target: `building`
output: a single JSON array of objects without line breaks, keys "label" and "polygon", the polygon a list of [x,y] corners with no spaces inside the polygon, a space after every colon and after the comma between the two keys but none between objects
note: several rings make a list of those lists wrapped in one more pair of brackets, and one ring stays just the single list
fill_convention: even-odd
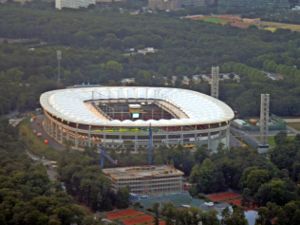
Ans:
[{"label": "building", "polygon": [[164,194],[171,193],[177,193],[183,191],[183,177],[184,173],[178,170],[171,166],[165,165],[159,166],[144,166],[128,167],[110,168],[102,170],[105,175],[111,180],[114,190],[128,187],[131,193],[137,194],[154,195]]},{"label": "building", "polygon": [[121,84],[123,85],[126,85],[135,84],[135,78],[125,78],[121,80]]},{"label": "building", "polygon": [[55,0],[55,8],[61,10],[63,8],[71,8],[73,9],[86,8],[91,5],[95,5],[96,4],[96,0]]},{"label": "building", "polygon": [[182,85],[189,86],[191,82],[191,79],[189,77],[185,76],[183,76],[181,83]]},{"label": "building", "polygon": [[182,5],[185,7],[202,7],[207,6],[207,0],[182,0]]},{"label": "building", "polygon": [[[31,2],[33,0],[13,0],[10,2],[16,2],[17,3],[24,4],[28,2]],[[9,1],[7,0],[0,0],[0,4],[6,3]]]},{"label": "building", "polygon": [[182,4],[182,0],[148,0],[148,8],[153,10],[157,10],[172,11],[181,9]]},{"label": "building", "polygon": [[148,54],[152,54],[157,52],[157,49],[155,49],[152,47],[148,47],[146,48],[137,50],[137,53],[144,55]]},{"label": "building", "polygon": [[[224,103],[219,100],[204,94],[190,90],[174,88],[150,87],[129,87],[121,86],[119,87],[82,87],[65,89],[50,91],[41,95],[40,102],[44,112],[45,118],[43,122],[43,126],[46,132],[58,142],[62,144],[67,143],[74,149],[83,149],[88,146],[92,146],[100,144],[106,148],[117,149],[131,149],[135,151],[148,148],[150,128],[151,127],[154,147],[165,146],[190,145],[207,145],[210,150],[215,151],[220,143],[229,146],[229,132],[230,124],[234,116],[232,109]],[[132,111],[130,107],[132,104],[140,106],[138,111]]]},{"label": "building", "polygon": [[216,5],[217,1],[218,0],[148,0],[148,8],[152,9],[153,10],[160,10],[171,11],[178,10],[183,8],[202,7],[208,7],[214,5]]}]

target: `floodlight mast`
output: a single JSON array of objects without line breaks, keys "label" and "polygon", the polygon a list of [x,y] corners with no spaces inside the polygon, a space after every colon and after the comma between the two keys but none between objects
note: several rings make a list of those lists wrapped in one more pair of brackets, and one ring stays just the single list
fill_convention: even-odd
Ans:
[{"label": "floodlight mast", "polygon": [[268,94],[261,94],[261,98],[260,117],[260,143],[258,147],[258,152],[261,153],[267,153],[269,149],[268,139],[269,127],[269,115],[270,99],[270,95]]},{"label": "floodlight mast", "polygon": [[219,66],[214,67],[214,65],[211,69],[211,96],[218,99],[219,97]]},{"label": "floodlight mast", "polygon": [[260,126],[261,138],[261,142],[262,144],[266,144],[268,143],[267,139],[268,133],[269,113],[270,97],[270,95],[268,94],[261,94],[261,103]]}]

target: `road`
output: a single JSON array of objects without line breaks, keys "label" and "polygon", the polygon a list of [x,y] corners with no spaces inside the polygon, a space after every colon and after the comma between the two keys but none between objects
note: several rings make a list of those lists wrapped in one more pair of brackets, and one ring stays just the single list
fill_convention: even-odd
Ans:
[{"label": "road", "polygon": [[44,130],[42,126],[42,122],[44,118],[44,115],[37,115],[34,121],[32,122],[31,123],[31,128],[32,130],[36,130],[36,132],[40,132],[42,135],[43,139],[47,139],[48,141],[48,145],[53,148],[57,150],[65,150],[65,147],[57,142],[47,134]]},{"label": "road", "polygon": [[250,134],[245,132],[245,131],[240,130],[233,127],[231,127],[230,130],[233,136],[234,135],[236,137],[240,137],[243,141],[252,147],[256,149],[257,148],[259,144],[258,140],[254,136]]},{"label": "road", "polygon": [[242,146],[242,143],[232,134],[230,134],[230,147],[236,148]]},{"label": "road", "polygon": [[300,131],[294,128],[287,125],[287,128],[292,134],[289,133],[289,136],[294,136],[298,134],[300,134]]}]

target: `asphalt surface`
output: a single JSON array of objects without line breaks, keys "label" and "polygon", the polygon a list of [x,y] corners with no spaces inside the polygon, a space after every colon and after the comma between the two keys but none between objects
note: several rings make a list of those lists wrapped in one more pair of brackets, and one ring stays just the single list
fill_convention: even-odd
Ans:
[{"label": "asphalt surface", "polygon": [[237,147],[241,147],[242,145],[243,144],[239,141],[241,140],[239,140],[232,134],[230,134],[230,147],[237,148]]},{"label": "asphalt surface", "polygon": [[243,141],[249,145],[254,148],[257,148],[259,144],[259,142],[255,137],[255,136],[248,133],[239,129],[237,129],[231,126],[230,130],[232,134],[234,137],[238,137],[242,139]]},{"label": "asphalt surface", "polygon": [[44,118],[44,115],[37,115],[34,121],[32,122],[31,123],[31,128],[32,130],[36,130],[37,134],[39,132],[43,135],[40,138],[44,139],[42,140],[47,139],[48,141],[48,145],[53,148],[57,150],[65,150],[65,147],[59,143],[57,142],[45,132],[42,126],[42,122]]}]

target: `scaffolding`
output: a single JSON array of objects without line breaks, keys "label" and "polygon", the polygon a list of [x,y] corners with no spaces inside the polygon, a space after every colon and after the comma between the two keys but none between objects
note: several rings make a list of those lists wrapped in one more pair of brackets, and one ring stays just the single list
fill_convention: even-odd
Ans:
[{"label": "scaffolding", "polygon": [[268,143],[268,136],[269,126],[268,128],[269,122],[269,113],[270,95],[268,94],[261,94],[261,99],[260,118],[260,139],[259,152],[262,153],[267,152],[269,146]]},{"label": "scaffolding", "polygon": [[214,67],[214,65],[211,70],[211,96],[215,98],[219,98],[219,66]]}]

